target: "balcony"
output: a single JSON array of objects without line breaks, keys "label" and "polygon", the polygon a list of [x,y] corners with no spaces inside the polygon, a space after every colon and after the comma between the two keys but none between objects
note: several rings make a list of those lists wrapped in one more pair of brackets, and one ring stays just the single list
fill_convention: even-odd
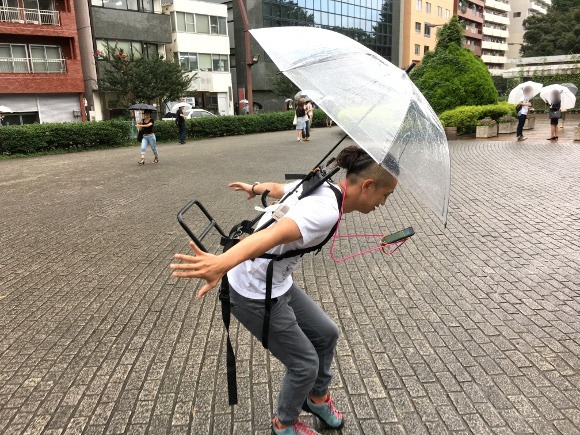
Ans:
[{"label": "balcony", "polygon": [[483,54],[481,57],[482,61],[487,64],[504,64],[507,62],[507,58],[504,56],[497,56],[493,55]]},{"label": "balcony", "polygon": [[0,58],[0,73],[11,73],[15,74],[26,73],[58,73],[62,74],[67,72],[66,63],[66,59],[53,59],[31,58]]},{"label": "balcony", "polygon": [[26,24],[38,24],[60,26],[60,12],[51,10],[28,9],[9,7],[0,7],[0,22],[8,22]]},{"label": "balcony", "polygon": [[485,4],[485,8],[488,9],[493,9],[502,11],[506,12],[510,12],[511,10],[510,6],[507,2],[503,2],[495,0],[486,0]]},{"label": "balcony", "polygon": [[530,10],[534,12],[537,12],[542,14],[546,14],[547,12],[547,8],[543,7],[541,4],[534,2],[530,2]]},{"label": "balcony", "polygon": [[492,27],[484,26],[483,29],[483,34],[487,36],[493,36],[503,38],[508,38],[509,36],[509,31],[507,30],[497,29]]},{"label": "balcony", "polygon": [[508,50],[508,46],[507,43],[499,43],[488,41],[482,41],[482,48],[485,49],[493,50],[502,51],[504,52]]},{"label": "balcony", "polygon": [[497,14],[493,14],[485,10],[484,14],[484,18],[485,22],[490,22],[500,24],[509,25],[509,18],[506,16],[499,15]]},{"label": "balcony", "polygon": [[477,28],[467,27],[466,28],[464,36],[467,37],[481,40],[482,38],[482,30]]}]

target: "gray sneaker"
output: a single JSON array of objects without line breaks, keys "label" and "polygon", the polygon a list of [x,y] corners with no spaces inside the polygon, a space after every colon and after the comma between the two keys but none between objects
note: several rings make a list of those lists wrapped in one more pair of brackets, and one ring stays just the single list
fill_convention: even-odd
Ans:
[{"label": "gray sneaker", "polygon": [[519,141],[523,141],[527,139],[527,137],[526,139],[523,135],[521,136],[520,136],[516,139]]}]

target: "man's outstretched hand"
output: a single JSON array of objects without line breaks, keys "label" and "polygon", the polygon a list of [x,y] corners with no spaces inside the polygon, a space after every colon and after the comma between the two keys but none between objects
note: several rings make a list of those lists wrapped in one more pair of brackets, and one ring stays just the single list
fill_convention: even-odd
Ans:
[{"label": "man's outstretched hand", "polygon": [[196,278],[205,280],[206,284],[198,291],[197,296],[198,299],[215,287],[225,273],[221,264],[220,257],[215,255],[204,252],[193,242],[189,242],[189,246],[193,249],[195,255],[174,254],[174,259],[180,263],[172,263],[169,268],[173,270],[172,275],[179,278]]}]

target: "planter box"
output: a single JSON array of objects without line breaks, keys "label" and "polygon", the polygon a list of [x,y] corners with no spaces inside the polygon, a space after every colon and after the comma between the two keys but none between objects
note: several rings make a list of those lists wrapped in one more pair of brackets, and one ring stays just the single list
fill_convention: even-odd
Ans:
[{"label": "planter box", "polygon": [[496,125],[490,126],[476,126],[476,138],[485,138],[494,137],[498,135],[498,130],[497,123]]},{"label": "planter box", "polygon": [[574,140],[576,141],[580,141],[580,126],[576,126],[574,130]]},{"label": "planter box", "polygon": [[524,130],[534,129],[535,127],[535,118],[528,118],[525,123],[523,127]]},{"label": "planter box", "polygon": [[445,133],[447,140],[457,140],[457,127],[444,127]]},{"label": "planter box", "polygon": [[516,132],[517,128],[517,122],[500,122],[498,125],[498,133],[501,134],[511,134]]}]

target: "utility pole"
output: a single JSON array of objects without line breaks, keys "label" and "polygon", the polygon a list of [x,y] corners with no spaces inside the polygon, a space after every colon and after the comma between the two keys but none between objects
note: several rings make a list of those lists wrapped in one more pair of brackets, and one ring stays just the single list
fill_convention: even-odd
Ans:
[{"label": "utility pole", "polygon": [[246,11],[244,0],[237,0],[238,5],[241,14],[244,34],[245,61],[246,67],[246,98],[248,101],[250,115],[254,113],[253,104],[252,72],[251,68],[255,63],[251,55],[250,36],[250,27]]}]

